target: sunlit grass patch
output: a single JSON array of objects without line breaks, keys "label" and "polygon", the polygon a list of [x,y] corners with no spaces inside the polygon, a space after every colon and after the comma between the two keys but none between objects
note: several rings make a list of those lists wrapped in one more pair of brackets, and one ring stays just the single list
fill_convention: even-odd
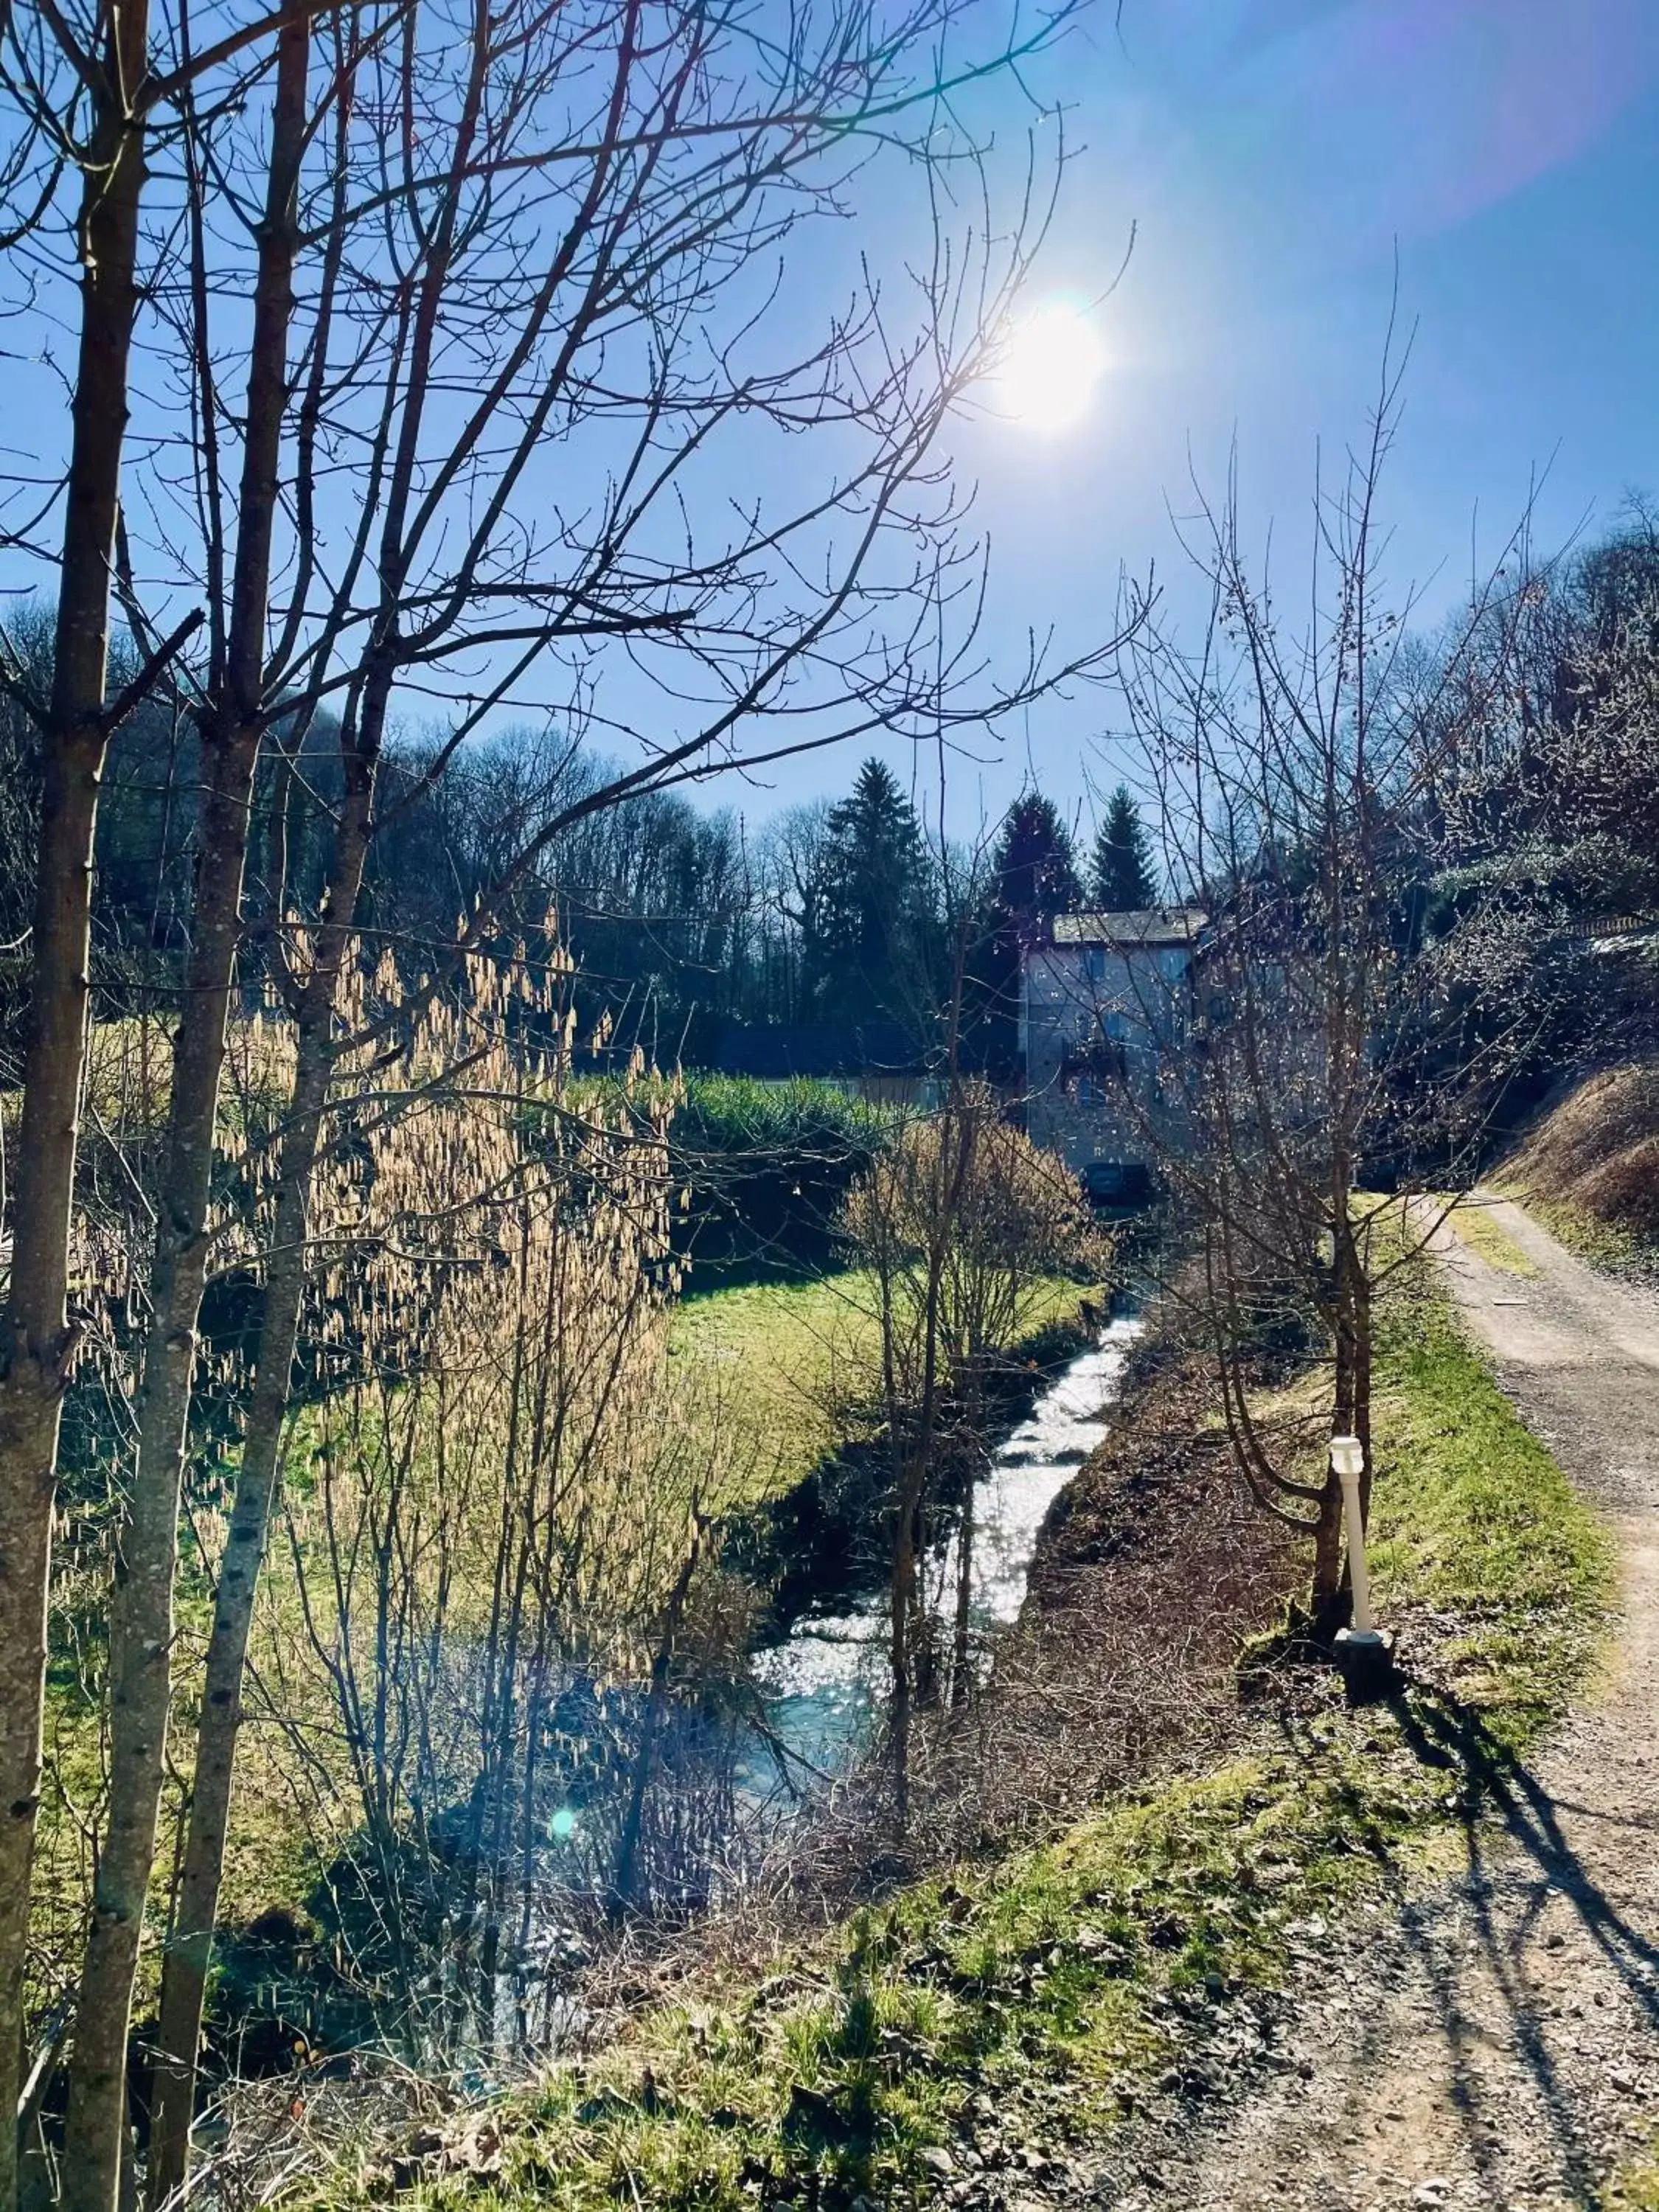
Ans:
[{"label": "sunlit grass patch", "polygon": [[1517,1242],[1480,1200],[1435,1198],[1429,1202],[1445,1212],[1446,1223],[1455,1236],[1478,1258],[1501,1272],[1521,1279],[1535,1279],[1540,1272]]},{"label": "sunlit grass patch", "polygon": [[[914,1887],[892,1906],[860,1912],[832,1946],[741,1999],[665,2011],[599,2062],[556,2070],[536,2100],[507,2108],[501,2165],[483,2201],[517,2209],[550,2200],[580,2212],[620,2201],[688,2212],[763,2202],[921,2203],[1036,2083],[1052,2100],[1048,2152],[1080,2152],[1138,2104],[1150,2074],[1192,2068],[1194,2030],[1211,2009],[1279,1980],[1293,1935],[1313,1911],[1335,1909],[1390,1829],[1387,1812],[1356,1826],[1346,1756],[1332,1769],[1281,1758],[1233,1763],[1218,1774],[1113,1807],[1051,1847]],[[422,2202],[480,2201],[477,2176],[437,2154],[419,2189]]]},{"label": "sunlit grass patch", "polygon": [[1614,1553],[1606,1529],[1545,1449],[1528,1431],[1469,1344],[1443,1297],[1422,1295],[1386,1315],[1373,1416],[1377,1463],[1370,1555],[1380,1607],[1419,1606],[1454,1616],[1462,1626],[1446,1651],[1484,1705],[1514,1715],[1558,1709],[1583,1671],[1612,1584]]},{"label": "sunlit grass patch", "polygon": [[[805,1477],[849,1437],[865,1433],[879,1393],[879,1334],[872,1280],[859,1270],[845,1270],[806,1283],[758,1285],[715,1290],[684,1299],[673,1316],[670,1355],[684,1376],[684,1396],[690,1419],[723,1429],[752,1498],[779,1493]],[[1023,1304],[1014,1355],[1047,1330],[1074,1322],[1085,1287],[1054,1276],[1035,1282]]]},{"label": "sunlit grass patch", "polygon": [[722,1289],[686,1299],[674,1314],[669,1354],[684,1377],[683,1393],[696,1419],[727,1424],[757,1498],[790,1487],[833,1451],[844,1433],[847,1408],[872,1395],[876,1378],[877,1338],[873,1322],[856,1294],[860,1279],[849,1273],[802,1284],[762,1285]]}]

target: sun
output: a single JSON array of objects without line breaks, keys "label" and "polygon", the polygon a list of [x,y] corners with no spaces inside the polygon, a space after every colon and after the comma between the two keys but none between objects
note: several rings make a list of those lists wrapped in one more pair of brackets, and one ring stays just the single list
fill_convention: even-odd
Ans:
[{"label": "sun", "polygon": [[1003,352],[996,377],[999,410],[1045,434],[1061,431],[1073,426],[1087,411],[1105,364],[1104,350],[1092,321],[1073,305],[1055,301],[1036,311],[1013,325]]}]

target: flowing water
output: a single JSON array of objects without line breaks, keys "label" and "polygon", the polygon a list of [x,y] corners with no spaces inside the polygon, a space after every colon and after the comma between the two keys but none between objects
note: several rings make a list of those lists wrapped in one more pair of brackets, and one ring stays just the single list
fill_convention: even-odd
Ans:
[{"label": "flowing water", "polygon": [[[1118,1394],[1127,1353],[1141,1325],[1127,1316],[1109,1322],[1096,1344],[1071,1360],[994,1455],[973,1497],[972,1624],[979,1644],[1018,1619],[1039,1529],[1054,1498],[1107,1431],[1109,1409]],[[773,1729],[789,1752],[822,1771],[834,1771],[868,1738],[878,1711],[884,1674],[888,1616],[887,1593],[880,1588],[842,1613],[803,1613],[780,1644],[754,1652],[750,1665]],[[926,1569],[928,1590],[954,1593],[957,1580],[956,1538],[953,1534],[936,1547]]]}]

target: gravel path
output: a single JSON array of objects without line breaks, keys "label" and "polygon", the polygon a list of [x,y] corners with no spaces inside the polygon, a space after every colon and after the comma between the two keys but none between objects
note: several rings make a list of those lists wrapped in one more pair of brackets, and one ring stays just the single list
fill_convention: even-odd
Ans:
[{"label": "gravel path", "polygon": [[1375,1917],[1375,1929],[1334,1986],[1311,1970],[1296,1999],[1284,2066],[1223,2119],[1158,2154],[1099,2192],[1121,2211],[1392,2212],[1407,2206],[1490,2207],[1527,2212],[1597,2205],[1599,2182],[1659,2124],[1659,1305],[1576,1261],[1513,1204],[1491,1201],[1491,1213],[1535,1273],[1497,1269],[1444,1231],[1441,1249],[1458,1298],[1527,1422],[1613,1522],[1623,1549],[1623,1620],[1609,1678],[1520,1778],[1498,1823],[1469,1833],[1458,1874]]}]

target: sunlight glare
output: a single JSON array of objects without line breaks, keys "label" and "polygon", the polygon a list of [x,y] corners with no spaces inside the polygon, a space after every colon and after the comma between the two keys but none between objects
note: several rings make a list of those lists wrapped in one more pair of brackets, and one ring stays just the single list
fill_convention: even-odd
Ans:
[{"label": "sunlight glare", "polygon": [[1015,325],[1010,335],[997,374],[1000,408],[1012,417],[1044,433],[1069,428],[1085,414],[1105,364],[1104,351],[1092,322],[1075,307],[1061,301],[1041,308]]}]

